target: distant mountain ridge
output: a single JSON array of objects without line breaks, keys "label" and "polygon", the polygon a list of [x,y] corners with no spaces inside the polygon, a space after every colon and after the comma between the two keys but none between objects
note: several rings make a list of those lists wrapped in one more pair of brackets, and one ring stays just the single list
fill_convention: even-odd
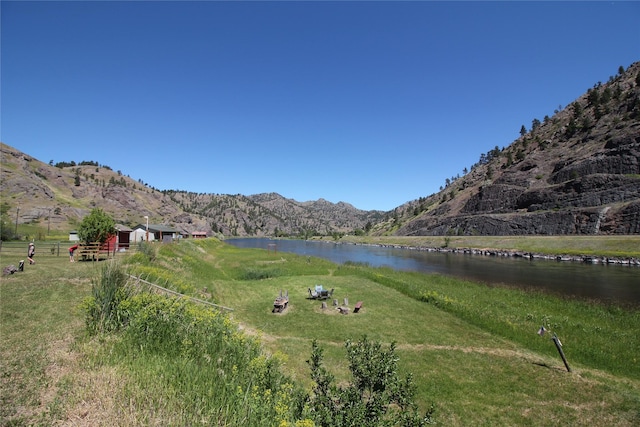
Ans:
[{"label": "distant mountain ridge", "polygon": [[567,107],[541,119],[533,119],[529,131],[523,126],[520,137],[504,149],[495,148],[480,156],[480,160],[462,175],[447,180],[440,192],[408,202],[388,212],[360,210],[345,202],[332,203],[322,199],[301,203],[272,192],[246,196],[157,189],[94,162],[46,164],[6,144],[1,143],[0,193],[3,212],[14,221],[65,231],[75,228],[94,207],[102,208],[118,222],[129,226],[141,223],[146,214],[153,223],[170,225],[186,233],[202,231],[219,236],[266,236],[309,237],[313,235],[340,235],[347,233],[408,236],[431,235],[528,235],[640,234],[640,63],[636,62],[626,69],[622,68],[604,84],[598,83]]},{"label": "distant mountain ridge", "polygon": [[309,202],[298,202],[275,193],[267,193],[248,196],[242,195],[206,194],[172,190],[160,191],[113,170],[108,166],[87,162],[79,164],[62,163],[62,167],[47,164],[2,142],[0,146],[1,161],[0,178],[2,203],[18,223],[29,223],[64,230],[74,229],[93,208],[101,208],[119,223],[130,226],[143,223],[145,214],[154,223],[170,225],[185,233],[201,231],[220,236],[310,236],[316,234],[349,233],[369,227],[385,218],[382,211],[362,211],[345,202],[335,204],[322,199]]}]

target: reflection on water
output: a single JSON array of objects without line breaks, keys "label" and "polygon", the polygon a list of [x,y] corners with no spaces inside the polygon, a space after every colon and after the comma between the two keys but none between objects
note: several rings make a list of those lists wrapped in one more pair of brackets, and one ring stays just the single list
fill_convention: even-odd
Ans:
[{"label": "reflection on water", "polygon": [[640,306],[640,268],[631,266],[586,264],[575,262],[563,262],[520,258],[432,252],[375,246],[331,243],[296,240],[272,240],[264,238],[249,238],[247,239],[228,239],[228,243],[240,247],[268,249],[268,245],[275,245],[278,251],[323,258],[341,264],[348,261],[367,264],[374,267],[384,266],[399,270],[437,273],[459,277],[490,284],[503,284],[530,289],[538,289],[560,294]]}]

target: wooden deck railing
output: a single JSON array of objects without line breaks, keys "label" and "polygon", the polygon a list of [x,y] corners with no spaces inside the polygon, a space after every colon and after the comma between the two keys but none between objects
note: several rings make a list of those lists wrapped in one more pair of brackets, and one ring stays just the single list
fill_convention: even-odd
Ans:
[{"label": "wooden deck railing", "polygon": [[91,243],[89,244],[80,244],[74,254],[78,259],[87,260],[91,260],[95,261],[99,260],[103,258],[106,259],[110,257],[115,256],[115,248],[109,248],[109,245],[104,246],[99,243]]}]

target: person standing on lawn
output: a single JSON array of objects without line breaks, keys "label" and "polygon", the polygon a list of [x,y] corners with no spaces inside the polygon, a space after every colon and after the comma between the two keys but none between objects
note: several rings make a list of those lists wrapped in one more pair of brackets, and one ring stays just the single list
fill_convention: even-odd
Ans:
[{"label": "person standing on lawn", "polygon": [[69,249],[70,262],[74,262],[74,253],[77,248],[78,250],[78,244],[72,245]]},{"label": "person standing on lawn", "polygon": [[29,245],[28,252],[27,256],[30,264],[35,264],[35,262],[33,258],[35,255],[35,246],[33,242],[30,242]]}]

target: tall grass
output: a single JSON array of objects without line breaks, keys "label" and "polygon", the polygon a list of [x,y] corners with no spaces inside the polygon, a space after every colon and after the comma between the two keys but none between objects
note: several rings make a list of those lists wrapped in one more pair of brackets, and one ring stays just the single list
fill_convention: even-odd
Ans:
[{"label": "tall grass", "polygon": [[99,281],[92,287],[92,296],[85,304],[88,328],[93,333],[110,333],[122,329],[122,333],[104,350],[103,363],[117,363],[130,371],[132,376],[150,393],[153,404],[160,407],[169,405],[168,412],[172,413],[173,423],[180,425],[193,425],[197,424],[220,425],[272,426],[293,424],[301,419],[306,394],[283,374],[277,357],[266,356],[256,339],[239,331],[237,325],[225,314],[181,299],[143,292],[133,294],[127,280],[128,276],[118,263],[104,263]]},{"label": "tall grass", "polygon": [[[241,249],[213,240],[208,240],[185,245],[163,246],[163,255],[172,259],[181,259],[182,263],[197,264],[200,277],[213,277],[210,288],[221,288],[216,284],[222,280],[255,281],[262,283],[279,282],[268,295],[260,295],[260,299],[274,297],[279,288],[290,287],[289,282],[308,282],[304,277],[359,277],[398,291],[405,295],[441,310],[497,336],[511,340],[531,350],[552,356],[557,356],[556,350],[549,340],[536,334],[541,326],[558,334],[570,361],[634,378],[640,378],[640,335],[636,333],[640,320],[640,310],[573,300],[539,292],[488,286],[440,275],[397,271],[387,268],[375,268],[355,263],[337,265],[324,260],[289,254],[274,254],[258,249]],[[229,294],[232,290],[227,286],[220,290],[220,295]],[[205,261],[215,257],[215,266]],[[246,314],[262,323],[252,312]],[[298,330],[298,326],[291,324],[292,330]],[[336,336],[342,336],[341,331],[336,331]],[[233,305],[230,300],[225,304]]]},{"label": "tall grass", "polygon": [[640,324],[640,310],[573,300],[537,292],[486,286],[445,276],[396,271],[386,268],[371,268],[353,265],[345,265],[336,271],[336,275],[356,275],[365,277],[377,283],[397,290],[410,297],[436,307],[491,333],[516,342],[531,350],[553,355],[556,350],[546,339],[542,339],[536,332],[542,327],[557,334],[566,344],[566,352],[572,360],[597,369],[603,369],[613,373],[640,379],[640,335],[637,328]]},{"label": "tall grass", "polygon": [[[301,413],[302,393],[289,378],[282,374],[278,359],[264,354],[257,340],[238,331],[237,326],[225,314],[174,298],[148,294],[138,294],[122,304],[130,316],[130,322],[116,351],[120,361],[127,366],[152,389],[154,399],[161,400],[169,399],[175,394],[180,396],[180,407],[175,409],[180,425],[198,425],[205,420],[207,425],[230,425],[269,426],[286,422],[294,423]],[[158,384],[157,378],[165,379]]]},{"label": "tall grass", "polygon": [[93,281],[91,298],[85,299],[85,309],[87,314],[86,321],[87,327],[91,333],[115,331],[126,323],[127,319],[127,313],[121,308],[121,303],[132,295],[133,290],[128,283],[128,276],[115,259],[102,264],[99,277]]}]

